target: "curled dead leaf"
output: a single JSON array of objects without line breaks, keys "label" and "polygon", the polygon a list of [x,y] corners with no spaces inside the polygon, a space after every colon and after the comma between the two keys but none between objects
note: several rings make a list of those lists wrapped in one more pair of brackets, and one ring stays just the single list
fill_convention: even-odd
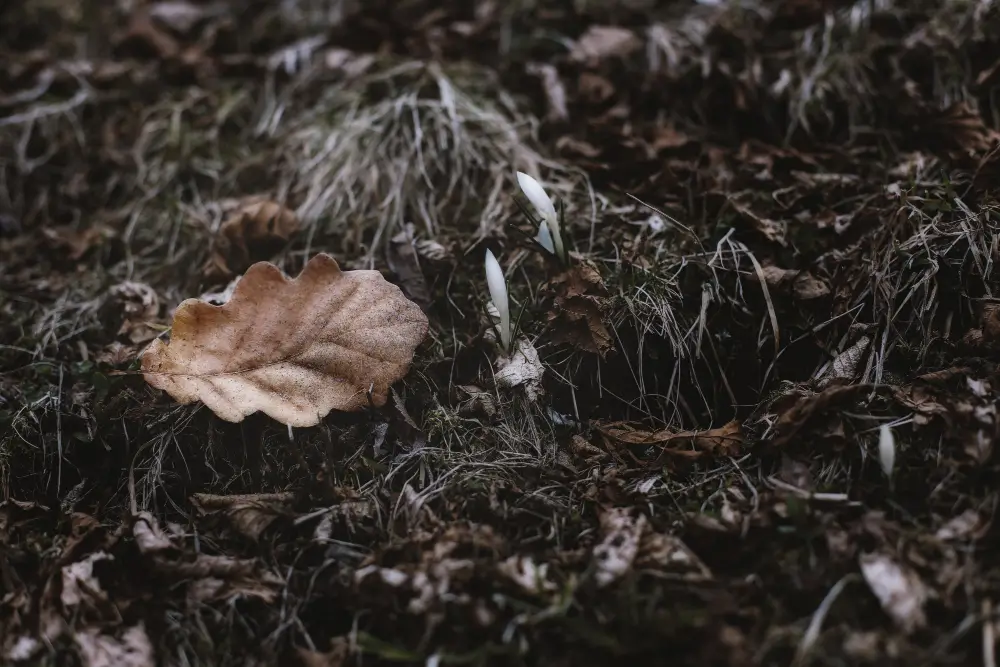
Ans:
[{"label": "curled dead leaf", "polygon": [[620,446],[660,447],[663,453],[655,460],[656,464],[665,456],[671,456],[692,459],[708,456],[722,457],[727,456],[738,456],[744,442],[741,424],[734,420],[720,427],[703,431],[681,431],[675,432],[664,429],[659,431],[639,430],[624,422],[616,422],[597,426],[598,430],[610,444]]},{"label": "curled dead leaf", "polygon": [[121,309],[122,322],[117,333],[120,336],[125,336],[134,344],[147,342],[155,338],[161,332],[162,327],[156,323],[160,309],[160,300],[155,290],[147,284],[133,281],[125,281],[114,286],[108,291]]},{"label": "curled dead leaf", "polygon": [[553,341],[571,344],[578,349],[603,356],[613,348],[611,335],[603,321],[604,297],[608,294],[602,278],[595,265],[581,260],[552,280],[549,288],[555,295],[553,306],[547,317],[551,327]]},{"label": "curled dead leaf", "polygon": [[830,293],[830,289],[826,282],[806,271],[785,269],[773,265],[762,267],[765,281],[769,287],[778,288],[790,287],[795,298],[800,301],[808,301],[826,296]]},{"label": "curled dead leaf", "polygon": [[859,556],[859,564],[864,579],[884,610],[904,633],[909,634],[926,625],[924,605],[929,596],[927,588],[914,571],[901,565],[887,555],[878,553],[870,553]]},{"label": "curled dead leaf", "polygon": [[278,493],[223,495],[197,493],[192,495],[191,500],[202,514],[224,514],[239,532],[249,538],[256,541],[267,527],[280,517],[290,515],[290,505],[294,499],[294,493]]},{"label": "curled dead leaf", "polygon": [[595,567],[595,581],[599,587],[604,587],[619,579],[631,570],[638,554],[643,534],[647,526],[647,519],[643,516],[633,517],[627,508],[614,508],[603,513],[600,518],[600,522],[603,540],[593,548],[593,556]]},{"label": "curled dead leaf", "polygon": [[204,402],[218,417],[235,423],[260,410],[281,423],[297,427],[315,426],[331,410],[358,411],[370,401],[378,408],[386,403],[389,387],[406,374],[416,348],[426,334],[429,323],[424,313],[376,270],[341,271],[335,260],[324,253],[310,259],[297,279],[289,279],[275,265],[261,261],[250,268],[236,286],[230,301],[218,307],[193,298],[182,302],[175,313],[170,344],[156,339],[142,356],[142,371],[148,384],[164,390],[180,403]]},{"label": "curled dead leaf", "polygon": [[514,352],[509,356],[502,356],[497,359],[497,370],[494,377],[498,386],[508,388],[522,387],[529,401],[535,402],[543,391],[541,382],[544,374],[544,368],[532,343],[526,339],[522,338],[517,340]]},{"label": "curled dead leaf", "polygon": [[772,410],[776,409],[779,415],[775,427],[776,434],[772,442],[775,447],[787,446],[792,440],[811,419],[845,403],[853,399],[859,394],[873,389],[871,384],[859,384],[857,385],[833,385],[818,393],[808,394],[790,394],[780,397],[772,406]]},{"label": "curled dead leaf", "polygon": [[213,253],[204,270],[209,279],[220,280],[245,270],[253,261],[267,258],[279,250],[299,230],[299,221],[294,212],[278,203],[257,197],[243,200],[238,207],[222,224],[214,244]]}]

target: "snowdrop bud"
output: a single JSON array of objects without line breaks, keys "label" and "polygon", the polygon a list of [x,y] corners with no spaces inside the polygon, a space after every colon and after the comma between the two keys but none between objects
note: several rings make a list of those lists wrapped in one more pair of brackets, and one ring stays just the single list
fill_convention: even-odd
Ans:
[{"label": "snowdrop bud", "polygon": [[539,226],[539,230],[536,239],[548,252],[555,254],[555,249],[548,223],[544,220]]},{"label": "snowdrop bud", "polygon": [[540,216],[546,221],[553,220],[557,217],[554,205],[551,199],[536,179],[522,172],[518,171],[517,178],[519,186],[524,194],[536,209]]},{"label": "snowdrop bud", "polygon": [[893,472],[896,452],[894,436],[891,429],[888,425],[883,424],[880,428],[879,446],[879,456],[882,469],[886,476],[891,478]]},{"label": "snowdrop bud", "polygon": [[507,289],[503,271],[492,252],[487,248],[485,260],[485,267],[488,287],[492,301],[500,316],[500,333],[502,346],[506,350],[510,350],[511,333],[509,305]]}]

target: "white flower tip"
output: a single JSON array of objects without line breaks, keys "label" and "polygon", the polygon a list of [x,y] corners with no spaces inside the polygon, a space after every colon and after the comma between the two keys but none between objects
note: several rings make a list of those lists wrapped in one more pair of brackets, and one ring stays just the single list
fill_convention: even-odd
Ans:
[{"label": "white flower tip", "polygon": [[887,477],[891,477],[894,469],[896,449],[895,444],[895,439],[891,429],[888,425],[883,424],[880,428],[879,446],[879,456],[880,464],[884,473]]},{"label": "white flower tip", "polygon": [[548,225],[544,220],[540,225],[536,239],[550,254],[555,254],[555,248],[550,230]]},{"label": "white flower tip", "polygon": [[485,265],[487,284],[492,302],[499,313],[501,341],[505,349],[509,349],[511,333],[508,294],[503,271],[492,252],[486,249]]},{"label": "white flower tip", "polygon": [[551,199],[536,179],[525,173],[518,171],[517,176],[518,184],[523,193],[536,209],[541,216],[547,220],[554,220],[557,214],[553,203]]}]

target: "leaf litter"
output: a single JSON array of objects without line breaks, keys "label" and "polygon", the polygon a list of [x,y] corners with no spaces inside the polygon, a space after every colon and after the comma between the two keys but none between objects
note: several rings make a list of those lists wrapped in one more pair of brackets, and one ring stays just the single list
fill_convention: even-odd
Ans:
[{"label": "leaf litter", "polygon": [[[0,38],[0,662],[59,664],[608,664],[656,662],[666,653],[693,664],[994,664],[996,629],[996,355],[1000,333],[996,294],[997,59],[989,47],[1000,15],[986,3],[676,3],[404,3],[388,12],[380,4],[279,1],[234,11],[227,3],[126,3],[81,11],[66,3],[7,3],[0,22],[19,27]],[[558,267],[531,245],[512,196],[516,171],[537,174],[560,205],[569,264]],[[498,356],[482,326],[482,244],[500,257],[516,309],[525,304],[513,354]],[[188,372],[205,364],[242,371],[222,381],[148,373],[158,356]],[[327,318],[378,333],[321,351]],[[276,374],[291,347],[308,362]],[[396,340],[388,357],[376,337]],[[170,383],[169,399],[147,388]],[[358,290],[343,309],[336,295]]]}]

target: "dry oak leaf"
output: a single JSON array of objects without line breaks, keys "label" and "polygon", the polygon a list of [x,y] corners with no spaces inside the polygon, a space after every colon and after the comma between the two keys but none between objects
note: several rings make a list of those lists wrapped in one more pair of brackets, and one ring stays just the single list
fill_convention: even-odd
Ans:
[{"label": "dry oak leaf", "polygon": [[147,382],[185,404],[200,400],[222,419],[237,423],[258,410],[291,427],[315,426],[330,410],[354,411],[371,403],[379,408],[386,403],[389,387],[407,373],[415,350],[427,333],[428,321],[422,310],[376,270],[342,271],[331,256],[319,253],[307,263],[299,277],[292,280],[267,261],[252,265],[236,286],[231,299],[219,307],[194,298],[183,301],[175,312],[170,344],[155,339],[142,356],[142,371]]}]

